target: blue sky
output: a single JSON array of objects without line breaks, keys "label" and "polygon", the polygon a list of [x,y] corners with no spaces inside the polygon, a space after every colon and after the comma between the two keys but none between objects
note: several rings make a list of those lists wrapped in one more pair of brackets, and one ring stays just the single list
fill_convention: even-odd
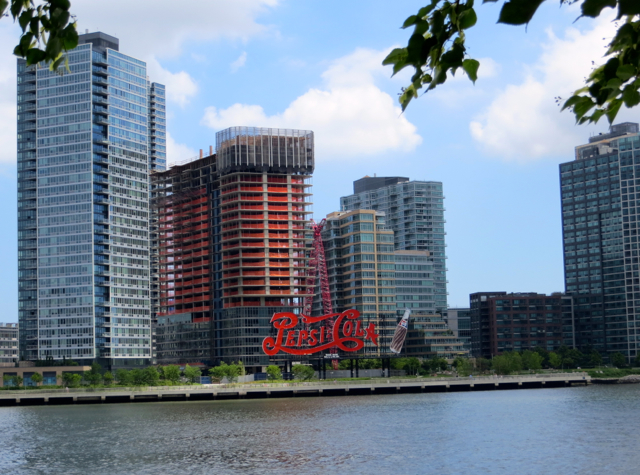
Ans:
[{"label": "blue sky", "polygon": [[[352,182],[366,175],[397,175],[444,182],[449,306],[467,306],[470,292],[490,290],[553,292],[563,290],[558,164],[573,159],[573,146],[587,141],[589,135],[606,130],[608,124],[579,128],[568,113],[561,114],[553,98],[566,96],[581,84],[593,64],[601,62],[606,40],[613,35],[612,17],[574,21],[579,15],[575,7],[558,8],[557,2],[546,2],[527,29],[496,24],[500,4],[477,5],[478,25],[468,32],[469,54],[482,62],[475,87],[462,74],[417,100],[401,115],[396,98],[408,75],[390,78],[390,70],[379,65],[390,48],[407,43],[410,32],[399,28],[406,17],[416,12],[426,1],[242,0],[194,1],[154,0],[96,2],[92,0],[72,1],[80,31],[102,31],[120,38],[121,51],[147,61],[152,80],[167,84],[168,98],[169,163],[186,159],[215,143],[215,132],[228,126],[241,125],[312,129],[316,135],[316,171],[314,175],[314,212],[316,220],[339,208],[339,197],[352,193]],[[0,294],[3,304],[0,321],[17,321],[17,263],[15,58],[11,54],[19,29],[6,18],[0,21],[0,217]],[[621,111],[620,120],[639,121],[638,110]]]}]

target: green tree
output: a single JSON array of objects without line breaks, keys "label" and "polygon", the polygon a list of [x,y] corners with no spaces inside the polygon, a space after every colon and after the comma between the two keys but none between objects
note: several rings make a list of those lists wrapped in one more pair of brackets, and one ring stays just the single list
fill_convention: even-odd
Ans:
[{"label": "green tree", "polygon": [[23,385],[24,380],[22,376],[18,375],[14,376],[13,377],[14,386],[19,387]]},{"label": "green tree", "polygon": [[240,371],[239,376],[246,376],[246,372],[245,367],[243,362],[239,360],[236,364],[238,367]]},{"label": "green tree", "polygon": [[143,386],[148,384],[147,379],[147,374],[143,369],[136,368],[129,371],[129,378],[133,386]]},{"label": "green tree", "polygon": [[43,377],[39,372],[38,374],[37,372],[33,374],[30,379],[37,387],[43,381]]},{"label": "green tree", "polygon": [[116,370],[116,376],[115,374],[116,379],[120,385],[130,386],[133,382],[129,371],[125,369],[121,368],[120,368]]},{"label": "green tree", "polygon": [[84,378],[90,385],[95,386],[101,383],[102,377],[102,367],[96,362],[94,362],[91,367],[91,370],[84,373]]},{"label": "green tree", "polygon": [[114,378],[112,373],[108,371],[103,374],[103,381],[106,386],[107,384],[107,386],[112,384]]},{"label": "green tree", "polygon": [[219,366],[214,367],[209,370],[209,374],[213,381],[220,382],[225,378],[226,374],[226,363],[222,362],[218,365]]},{"label": "green tree", "polygon": [[267,376],[269,380],[280,380],[282,379],[282,375],[280,367],[276,365],[269,365],[266,370]]},{"label": "green tree", "polygon": [[231,383],[237,382],[238,378],[241,374],[244,367],[240,364],[229,364],[231,365],[227,365],[226,372],[226,376],[230,384]]},{"label": "green tree", "polygon": [[196,367],[192,367],[187,364],[185,367],[184,371],[184,375],[190,383],[194,383],[201,375],[201,371],[200,369]]},{"label": "green tree", "polygon": [[242,367],[237,364],[231,364],[229,365],[223,362],[219,365],[209,370],[210,376],[215,380],[219,382],[223,380],[226,376],[228,382],[231,383],[237,381],[238,377],[241,373]]},{"label": "green tree", "polygon": [[562,364],[562,360],[561,356],[554,352],[550,352],[548,357],[549,363],[549,365],[553,368],[559,368]]},{"label": "green tree", "polygon": [[496,372],[498,374],[508,375],[509,374],[518,372],[522,370],[522,359],[519,353],[515,352],[507,352],[494,357],[492,361],[493,368]]},{"label": "green tree", "polygon": [[64,386],[69,387],[75,388],[80,386],[82,380],[82,376],[80,374],[70,373],[63,373],[62,376],[62,381]]},{"label": "green tree", "polygon": [[434,372],[442,371],[446,371],[448,367],[447,359],[437,357],[429,359],[423,361],[422,365],[425,371]]},{"label": "green tree", "polygon": [[522,364],[525,370],[538,370],[542,368],[542,363],[544,358],[537,352],[529,350],[524,350],[521,357],[522,359]]},{"label": "green tree", "polygon": [[292,371],[294,378],[303,381],[307,381],[313,379],[315,375],[314,369],[310,366],[299,364],[297,364],[292,366]]},{"label": "green tree", "polygon": [[598,351],[593,349],[589,356],[589,366],[594,367],[594,368],[602,365],[603,361],[602,357]]},{"label": "green tree", "polygon": [[548,359],[549,355],[549,351],[544,348],[540,346],[535,347],[533,351],[539,354],[542,358],[542,367],[546,367],[549,363]]},{"label": "green tree", "polygon": [[453,364],[456,368],[457,373],[461,376],[468,376],[472,371],[472,366],[468,358],[457,357],[454,361]]},{"label": "green tree", "polygon": [[180,378],[180,373],[179,366],[175,365],[168,365],[163,368],[163,371],[165,379],[173,383],[175,383],[179,382]]},{"label": "green tree", "polygon": [[414,357],[410,357],[405,360],[404,369],[405,370],[407,375],[415,375],[418,371],[421,365],[420,361],[418,358]]},{"label": "green tree", "polygon": [[611,354],[610,358],[613,365],[619,368],[622,368],[626,366],[626,358],[622,353],[618,352]]},{"label": "green tree", "polygon": [[[382,64],[392,66],[394,75],[408,66],[413,68],[414,73],[408,86],[402,89],[399,99],[403,111],[424,87],[427,92],[446,82],[449,74],[454,75],[460,68],[475,84],[480,63],[467,55],[466,31],[477,23],[477,16],[473,0],[432,0],[414,15],[408,16],[402,27],[414,29],[406,47],[393,49]],[[581,6],[581,17],[597,18],[605,7],[617,8],[618,29],[605,55],[609,58],[605,64],[596,68],[586,80],[586,86],[578,90],[563,103],[563,109],[571,109],[578,123],[597,122],[604,114],[612,124],[622,104],[630,108],[640,103],[640,52],[640,3],[636,0],[560,0],[561,5],[579,2]],[[512,25],[527,25],[544,0],[507,0],[503,2],[497,23]],[[499,0],[483,0],[493,3]]]},{"label": "green tree", "polygon": [[487,371],[491,368],[491,360],[484,358],[477,358],[476,361],[476,366],[478,370],[482,372]]},{"label": "green tree", "polygon": [[144,373],[145,371],[145,377],[147,384],[151,386],[155,386],[159,383],[160,375],[156,367],[151,366],[146,368],[145,367]]}]

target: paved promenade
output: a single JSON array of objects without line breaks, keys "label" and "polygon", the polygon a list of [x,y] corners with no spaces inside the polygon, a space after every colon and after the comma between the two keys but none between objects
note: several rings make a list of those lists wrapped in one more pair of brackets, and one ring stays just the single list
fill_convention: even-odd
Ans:
[{"label": "paved promenade", "polygon": [[135,388],[76,389],[0,391],[0,406],[75,404],[90,404],[139,402],[213,400],[281,398],[290,397],[314,397],[389,394],[470,391],[511,390],[530,388],[551,388],[591,384],[591,378],[585,373],[562,373],[556,374],[462,378],[441,378],[377,379],[339,382],[329,381],[234,384],[223,385],[143,387]]}]

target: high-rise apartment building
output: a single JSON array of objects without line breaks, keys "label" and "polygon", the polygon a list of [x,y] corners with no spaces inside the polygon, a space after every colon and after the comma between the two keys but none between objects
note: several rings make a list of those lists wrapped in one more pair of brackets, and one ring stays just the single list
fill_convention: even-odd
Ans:
[{"label": "high-rise apartment building", "polygon": [[406,250],[397,250],[395,254],[396,288],[396,300],[397,308],[400,314],[407,308],[413,311],[431,315],[436,313],[435,292],[434,264],[428,251]]},{"label": "high-rise apartment building", "polygon": [[623,123],[612,126],[609,133],[591,137],[588,144],[577,146],[574,160],[560,165],[560,176],[562,199],[563,240],[565,273],[565,287],[568,294],[601,296],[601,302],[589,318],[583,331],[595,330],[593,340],[606,353],[620,352],[631,360],[637,355],[640,348],[640,325],[637,320],[640,313],[640,232],[640,135],[637,123]]},{"label": "high-rise apartment building", "polygon": [[[322,235],[324,245],[333,311],[340,312],[353,308],[360,312],[364,327],[374,322],[380,336],[377,348],[368,341],[362,353],[369,356],[378,356],[389,353],[389,347],[397,324],[394,244],[392,231],[385,226],[385,217],[383,213],[370,210],[356,210],[347,212],[335,212],[328,215]],[[320,298],[315,298],[315,313],[321,312]]]},{"label": "high-rise apartment building", "polygon": [[69,70],[49,71],[47,65],[27,67],[24,60],[18,59],[18,211],[20,358],[27,360],[68,358],[87,364],[96,360],[108,367],[147,364],[151,359],[151,327],[149,294],[149,170],[164,170],[166,161],[164,85],[148,82],[146,63],[120,52],[117,38],[99,32],[80,35],[78,47],[67,54]]},{"label": "high-rise apartment building", "polygon": [[394,231],[395,250],[404,251],[428,251],[433,267],[433,289],[432,300],[425,302],[425,307],[412,310],[428,313],[446,312],[447,304],[445,237],[444,224],[444,200],[442,183],[431,181],[410,181],[405,177],[367,177],[354,181],[354,194],[340,199],[341,211],[350,211],[358,209],[369,209],[384,212],[387,226]]},{"label": "high-rise apartment building", "polygon": [[[311,237],[309,231],[310,180],[314,167],[313,132],[300,130],[234,127],[216,133],[216,153],[152,176],[157,236],[156,243],[158,295],[157,303],[158,363],[180,360],[216,362],[243,361],[246,367],[259,371],[270,363],[262,350],[261,341],[271,333],[270,318],[278,311],[300,312],[306,291],[307,263]],[[210,351],[205,351],[207,337],[210,341]],[[194,338],[186,343],[183,338]]]}]

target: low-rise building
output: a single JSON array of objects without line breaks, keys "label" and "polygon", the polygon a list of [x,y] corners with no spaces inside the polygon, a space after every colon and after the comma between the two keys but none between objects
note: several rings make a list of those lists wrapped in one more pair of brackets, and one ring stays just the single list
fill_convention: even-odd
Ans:
[{"label": "low-rise building", "polygon": [[534,293],[510,293],[502,292],[488,293],[471,293],[472,352],[474,356],[488,358],[498,355],[504,352],[530,350],[540,347],[548,351],[556,351],[563,343],[563,312],[562,293],[549,295]]},{"label": "low-rise building", "polygon": [[0,323],[0,367],[4,367],[8,366],[11,367],[15,365],[19,358],[19,323]]},{"label": "low-rise building", "polygon": [[471,351],[471,308],[449,308],[445,320],[452,331],[455,337],[462,341],[464,344],[464,350]]},{"label": "low-rise building", "polygon": [[464,347],[464,343],[455,336],[453,331],[448,326],[443,317],[438,314],[431,315],[418,313],[411,315],[409,323],[409,329],[405,343],[405,348],[402,356],[411,357],[416,357],[428,359],[435,358],[444,358],[451,362],[454,359],[459,356],[468,357],[470,353]]},{"label": "low-rise building", "polygon": [[14,385],[13,381],[9,378],[16,376],[23,378],[23,386],[36,386],[36,383],[30,379],[35,373],[39,373],[43,378],[41,385],[58,385],[62,384],[62,377],[63,373],[67,373],[82,374],[91,370],[91,366],[37,366],[32,362],[21,362],[20,367],[6,368],[0,368],[0,381],[3,386],[10,386]]}]

